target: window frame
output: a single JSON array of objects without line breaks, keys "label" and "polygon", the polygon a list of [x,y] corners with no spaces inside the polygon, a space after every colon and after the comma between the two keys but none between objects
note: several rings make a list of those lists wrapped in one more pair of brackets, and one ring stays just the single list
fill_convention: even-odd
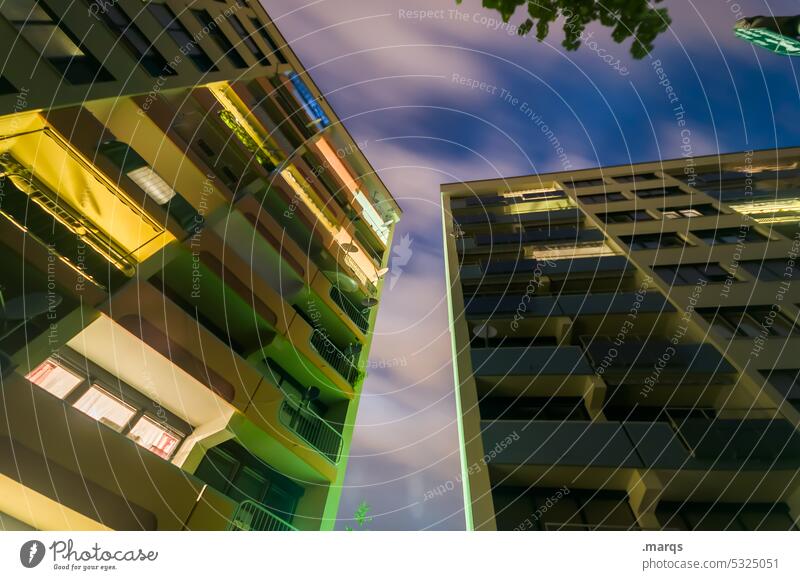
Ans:
[{"label": "window frame", "polygon": [[[140,447],[166,461],[171,461],[195,428],[190,424],[175,415],[133,387],[68,347],[62,347],[31,369],[31,373],[49,360],[76,376],[82,378],[81,382],[71,389],[64,397],[60,397],[28,379],[30,383],[63,403],[107,428],[127,438]],[[120,431],[95,419],[74,405],[93,387],[126,406],[131,407],[135,412]],[[138,444],[129,434],[142,418],[148,418],[160,428],[179,439],[168,459]]]}]

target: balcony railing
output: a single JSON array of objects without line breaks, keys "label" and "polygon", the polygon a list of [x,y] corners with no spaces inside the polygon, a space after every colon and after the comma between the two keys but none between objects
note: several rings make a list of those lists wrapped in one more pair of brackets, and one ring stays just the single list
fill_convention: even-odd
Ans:
[{"label": "balcony railing", "polygon": [[335,344],[319,329],[314,329],[310,340],[311,344],[321,357],[345,379],[349,384],[353,385],[358,375],[358,370],[353,360],[352,356],[348,356],[341,352]]},{"label": "balcony railing", "polygon": [[343,293],[335,286],[331,288],[330,295],[331,299],[336,303],[361,330],[362,332],[366,332],[369,324],[369,313],[368,309],[356,305]]},{"label": "balcony railing", "polygon": [[307,443],[327,458],[331,463],[335,464],[339,461],[342,445],[342,436],[336,429],[311,409],[303,407],[300,403],[290,399],[285,399],[281,405],[279,413],[279,418],[282,424],[291,430]]},{"label": "balcony railing", "polygon": [[377,287],[368,274],[345,249],[340,246],[340,252],[343,257],[343,262],[367,288],[374,291]]},{"label": "balcony railing", "polygon": [[242,502],[238,505],[227,529],[231,531],[297,531],[296,528],[264,506],[254,501],[247,500]]}]

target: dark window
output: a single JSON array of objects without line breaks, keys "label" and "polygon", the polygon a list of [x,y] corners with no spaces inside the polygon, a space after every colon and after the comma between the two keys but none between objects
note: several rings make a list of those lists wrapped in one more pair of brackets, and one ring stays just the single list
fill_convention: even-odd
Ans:
[{"label": "dark window", "polygon": [[744,226],[739,228],[723,228],[692,231],[696,236],[709,245],[728,244],[735,244],[741,242],[759,242],[767,240],[765,236],[748,226]]},{"label": "dark window", "polygon": [[118,5],[109,4],[100,14],[107,25],[115,34],[119,36],[127,47],[151,76],[167,75],[171,76],[176,74],[163,57],[152,45],[141,31],[122,10]]},{"label": "dark window", "polygon": [[709,282],[724,282],[729,278],[736,280],[734,276],[724,269],[717,263],[712,264],[686,264],[662,266],[658,266],[653,268],[656,273],[668,283],[678,285],[687,285],[696,284],[701,280],[705,280]]},{"label": "dark window", "polygon": [[627,494],[621,491],[603,490],[586,490],[573,487],[557,489],[535,488],[518,488],[495,485],[493,495],[497,517],[497,526],[499,530],[573,530],[577,531],[596,530],[637,530],[639,526],[629,504]]},{"label": "dark window", "polygon": [[257,18],[251,17],[250,19],[253,26],[259,33],[271,49],[273,54],[281,64],[286,64],[288,62],[271,37],[268,33],[265,25],[260,22]]},{"label": "dark window", "polygon": [[621,236],[620,240],[634,250],[681,247],[686,243],[677,233],[669,232],[661,232],[650,234],[641,234],[626,236]]},{"label": "dark window", "polygon": [[666,529],[708,531],[736,530],[741,531],[787,531],[796,529],[788,508],[785,504],[772,504],[758,503],[736,504],[719,502],[707,503],[685,502],[662,502],[658,504],[656,515],[661,525]]},{"label": "dark window", "polygon": [[698,205],[675,207],[671,207],[661,208],[660,210],[666,219],[675,219],[717,215],[721,212],[711,204],[698,204]]},{"label": "dark window", "polygon": [[800,369],[779,369],[775,370],[759,371],[781,394],[784,399],[800,411]]},{"label": "dark window", "polygon": [[607,223],[617,224],[620,223],[629,223],[639,221],[647,221],[655,219],[645,211],[637,210],[639,211],[627,211],[598,214],[598,218]]},{"label": "dark window", "polygon": [[269,60],[254,41],[246,30],[243,24],[236,15],[231,14],[228,18],[228,20],[231,26],[242,39],[244,44],[250,51],[259,63],[265,65],[269,65],[270,61]]},{"label": "dark window", "polygon": [[0,3],[0,12],[20,33],[33,47],[44,58],[60,72],[70,84],[83,84],[113,80],[112,76],[99,62],[95,57],[88,53],[75,36],[66,28],[61,26],[58,16],[47,7],[43,2],[34,0],[14,0]]},{"label": "dark window", "polygon": [[165,30],[173,40],[201,72],[212,72],[218,70],[212,61],[208,56],[200,47],[195,39],[190,35],[188,31],[177,18],[170,8],[162,4],[152,3],[148,3],[148,10]]},{"label": "dark window", "polygon": [[794,267],[789,265],[788,258],[783,258],[779,259],[749,260],[740,262],[740,265],[748,272],[762,281],[775,281],[792,278],[794,274]]},{"label": "dark window", "polygon": [[632,406],[612,404],[606,404],[603,408],[603,412],[607,420],[611,421],[634,422],[665,422],[678,425],[687,419],[705,419],[714,420],[717,416],[715,408],[695,406],[689,408],[675,407],[647,406],[639,405]]},{"label": "dark window", "polygon": [[623,201],[627,199],[622,193],[618,192],[607,192],[609,193],[581,196],[577,199],[585,204],[595,204],[616,201]]},{"label": "dark window", "polygon": [[590,420],[583,398],[579,397],[486,397],[480,401],[480,415],[482,420],[571,420],[575,421]]},{"label": "dark window", "polygon": [[753,338],[763,334],[769,337],[787,337],[800,334],[800,329],[785,315],[779,311],[768,306],[751,306],[744,308],[740,307],[697,309],[698,313],[710,324],[714,325],[726,338],[741,337],[748,337]]},{"label": "dark window", "polygon": [[573,188],[589,187],[598,186],[604,185],[605,181],[601,178],[594,178],[596,179],[579,180],[577,181],[573,180],[568,183]]},{"label": "dark window", "polygon": [[244,59],[233,46],[229,39],[225,35],[211,16],[207,11],[203,10],[192,9],[191,11],[207,33],[223,53],[231,62],[236,68],[246,68],[247,65]]},{"label": "dark window", "polygon": [[623,183],[628,183],[640,181],[660,180],[661,178],[653,173],[645,173],[647,174],[629,175],[615,176],[614,179],[615,181]]},{"label": "dark window", "polygon": [[641,198],[645,198],[666,197],[684,195],[690,195],[677,186],[673,186],[671,187],[662,187],[646,189],[636,190],[636,195]]},{"label": "dark window", "polygon": [[0,95],[4,95],[15,94],[19,92],[17,88],[9,81],[4,76],[0,76]]}]

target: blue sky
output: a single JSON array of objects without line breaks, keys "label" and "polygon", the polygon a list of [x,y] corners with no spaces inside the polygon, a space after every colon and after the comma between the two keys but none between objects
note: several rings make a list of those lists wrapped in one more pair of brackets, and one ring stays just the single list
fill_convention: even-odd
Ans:
[{"label": "blue sky", "polygon": [[[629,44],[615,44],[603,26],[590,26],[591,38],[577,51],[564,51],[560,26],[553,26],[546,42],[514,36],[512,27],[499,25],[497,13],[482,8],[477,0],[394,1],[384,0],[262,0],[267,10],[406,213],[394,239],[406,250],[394,252],[394,284],[384,292],[346,480],[340,518],[348,518],[363,499],[373,507],[372,529],[464,529],[449,336],[442,251],[439,183],[642,162],[680,157],[682,144],[695,155],[799,145],[797,60],[775,55],[736,39],[730,30],[738,17],[762,14],[788,15],[800,12],[797,0],[667,0],[673,24],[658,40],[651,55],[638,62],[629,57]],[[551,128],[564,152],[560,157],[541,125]],[[414,10],[435,10],[431,18],[417,18]],[[678,127],[678,114],[683,114],[687,125]]]}]

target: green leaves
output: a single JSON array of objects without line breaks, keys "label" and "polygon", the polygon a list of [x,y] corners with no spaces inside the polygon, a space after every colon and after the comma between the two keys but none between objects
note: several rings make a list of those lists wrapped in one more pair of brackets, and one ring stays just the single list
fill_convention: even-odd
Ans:
[{"label": "green leaves", "polygon": [[[613,27],[612,37],[617,44],[632,36],[631,53],[634,58],[641,59],[653,49],[653,43],[659,34],[665,31],[671,22],[667,9],[653,9],[647,0],[489,0],[483,0],[483,6],[498,11],[504,22],[508,22],[520,6],[527,5],[528,18],[518,27],[518,34],[525,36],[536,26],[536,37],[540,42],[548,36],[551,23],[563,17],[565,38],[562,44],[568,50],[576,50],[581,44],[581,34],[589,23],[597,21],[607,27]],[[652,0],[658,4],[664,0]],[[459,5],[462,0],[455,0]]]},{"label": "green leaves", "polygon": [[[362,500],[354,513],[353,518],[358,524],[359,529],[363,529],[365,525],[372,522],[373,518],[368,516],[368,515],[371,510],[371,506],[367,502]],[[348,526],[344,529],[347,531],[353,531],[353,527]]]}]

